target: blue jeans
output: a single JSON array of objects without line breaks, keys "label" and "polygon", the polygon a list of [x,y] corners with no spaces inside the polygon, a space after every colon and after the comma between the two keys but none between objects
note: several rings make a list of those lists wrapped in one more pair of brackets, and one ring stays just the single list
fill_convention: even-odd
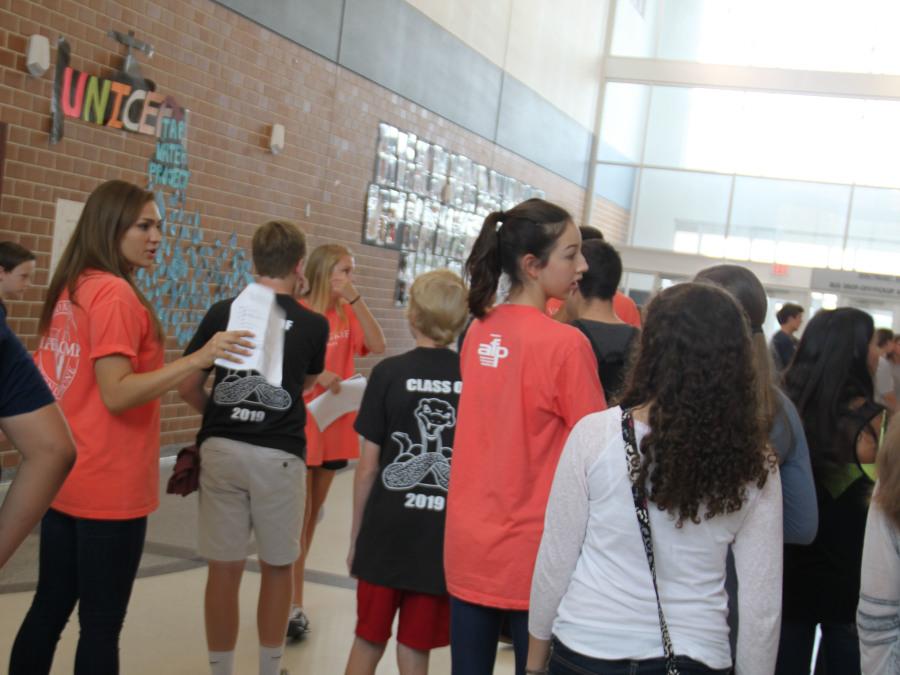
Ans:
[{"label": "blue jeans", "polygon": [[[815,675],[859,675],[861,671],[859,642],[855,623],[820,623],[822,635],[815,667]],[[806,674],[810,672],[812,654],[814,643],[816,623],[783,620],[775,675],[794,675],[798,673]]]},{"label": "blue jeans", "polygon": [[[603,660],[583,655],[568,648],[554,637],[549,668],[549,675],[665,675],[665,657],[642,660]],[[679,673],[683,675],[728,675],[732,669],[712,669],[699,662],[683,656],[676,656],[676,663]]]},{"label": "blue jeans", "polygon": [[528,645],[528,611],[516,611],[493,608],[470,603],[451,597],[451,628],[450,632],[451,646],[452,675],[489,675],[493,673],[501,624],[504,618],[508,615],[515,654],[516,675],[524,675]]},{"label": "blue jeans", "polygon": [[72,517],[50,509],[41,522],[38,584],[33,601],[14,642],[10,659],[10,675],[46,675],[50,671],[57,642],[77,602],[79,607],[80,632],[73,671],[76,675],[115,675],[119,672],[118,641],[142,552],[147,522],[146,517],[119,521],[92,520]]}]

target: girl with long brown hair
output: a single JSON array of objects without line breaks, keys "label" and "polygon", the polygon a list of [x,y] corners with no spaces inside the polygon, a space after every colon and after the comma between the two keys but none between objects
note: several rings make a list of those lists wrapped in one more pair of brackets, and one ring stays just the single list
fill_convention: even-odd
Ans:
[{"label": "girl with long brown hair", "polygon": [[[342,381],[354,375],[354,357],[384,353],[385,339],[382,330],[353,281],[354,260],[349,250],[340,244],[326,244],[316,248],[310,255],[305,268],[308,285],[301,301],[304,306],[325,316],[329,323],[329,337],[324,371],[319,375],[316,386],[305,398],[306,404],[328,390],[338,394]],[[321,432],[310,415],[306,426],[307,448],[307,498],[301,537],[301,553],[294,567],[293,603],[287,636],[294,639],[303,637],[309,630],[309,620],[303,609],[303,596],[305,561],[311,544],[319,515],[337,470],[348,465],[348,460],[359,458],[360,440],[353,428],[356,414],[350,413],[337,419]]]},{"label": "girl with long brown hair", "polygon": [[866,520],[885,409],[874,402],[873,375],[877,366],[878,353],[872,316],[858,309],[845,306],[834,310],[820,310],[808,323],[784,379],[785,390],[798,409],[808,441],[818,501],[819,525],[815,539],[808,546],[786,545],[784,565],[783,619],[775,674],[786,675],[810,671],[817,627],[822,631],[816,661],[830,673],[849,675],[860,672],[860,654],[855,622],[860,590],[860,571]]},{"label": "girl with long brown hair", "polygon": [[16,638],[11,654],[10,673],[36,675],[49,672],[58,638],[77,602],[79,609],[80,633],[73,671],[78,675],[118,674],[118,640],[142,552],[148,515],[158,507],[160,397],[190,374],[211,367],[217,357],[239,362],[250,346],[247,332],[218,332],[198,353],[164,364],[164,332],[149,302],[135,285],[133,272],[153,265],[161,240],[160,216],[152,193],[125,181],[113,180],[102,184],[91,193],[51,281],[39,323],[40,345],[34,357],[69,423],[77,450],[76,463],[42,522],[40,537],[39,574],[35,597]]},{"label": "girl with long brown hair", "polygon": [[767,675],[772,672],[777,642],[782,537],[780,484],[773,456],[765,451],[765,430],[758,414],[758,400],[748,321],[731,296],[711,284],[683,283],[660,292],[647,306],[639,350],[620,406],[583,418],[566,442],[553,483],[531,589],[529,673],[609,675],[624,672],[663,675],[677,671],[686,674],[731,673],[732,660],[726,616],[726,553],[732,544],[739,581],[739,601],[742,625],[737,647],[737,673]]},{"label": "girl with long brown hair", "polygon": [[[447,586],[451,597],[451,651],[453,675],[489,675],[493,670],[501,624],[507,617],[516,655],[516,674],[525,673],[530,580],[552,477],[567,434],[584,415],[606,408],[595,359],[587,338],[576,329],[551,319],[544,311],[549,298],[565,299],[573,290],[588,266],[581,252],[581,234],[566,209],[540,199],[530,199],[506,211],[488,214],[465,266],[470,283],[469,310],[475,317],[464,339],[460,358],[463,387],[460,398],[447,506],[444,557]],[[508,280],[508,296],[498,299],[501,276]]]}]

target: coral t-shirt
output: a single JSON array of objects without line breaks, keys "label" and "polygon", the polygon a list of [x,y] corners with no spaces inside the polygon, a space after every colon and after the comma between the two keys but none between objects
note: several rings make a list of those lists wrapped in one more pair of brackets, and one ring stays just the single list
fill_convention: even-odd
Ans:
[{"label": "coral t-shirt", "polygon": [[[342,319],[334,308],[327,310],[324,315],[329,322],[329,335],[325,360],[325,370],[336,373],[343,379],[351,377],[355,373],[354,356],[366,356],[369,352],[364,341],[364,332],[350,304],[345,302],[342,307],[346,318]],[[357,413],[349,413],[335,420],[328,428],[321,432],[312,416],[308,416],[306,424],[307,448],[307,466],[318,466],[327,461],[354,459],[359,457],[359,438],[353,427]],[[304,396],[304,400],[307,404],[326,390],[317,383],[313,390]],[[301,300],[301,304],[309,309],[309,305]]]},{"label": "coral t-shirt", "polygon": [[105,272],[87,271],[77,281],[74,303],[65,289],[55,307],[51,323],[35,355],[35,361],[63,411],[73,435],[77,451],[76,463],[52,504],[52,508],[75,517],[108,520],[122,520],[146,516],[158,507],[160,428],[160,403],[159,398],[114,416],[103,403],[94,370],[96,359],[118,354],[128,358],[135,373],[150,372],[163,366],[164,353],[148,311],[125,279]]},{"label": "coral t-shirt", "polygon": [[545,509],[559,456],[572,427],[585,415],[607,408],[598,376],[596,359],[586,337],[576,328],[554,321],[536,308],[503,304],[492,309],[484,319],[473,321],[464,341],[461,356],[462,388],[449,487],[445,542],[445,570],[449,594],[466,601],[496,608],[527,610],[533,567],[543,529]]},{"label": "coral t-shirt", "polygon": [[[617,291],[613,298],[613,308],[615,313],[622,321],[636,328],[641,328],[641,314],[636,304],[631,298],[624,294]],[[564,302],[555,298],[551,298],[547,300],[546,309],[548,315],[553,316],[563,306]]]}]

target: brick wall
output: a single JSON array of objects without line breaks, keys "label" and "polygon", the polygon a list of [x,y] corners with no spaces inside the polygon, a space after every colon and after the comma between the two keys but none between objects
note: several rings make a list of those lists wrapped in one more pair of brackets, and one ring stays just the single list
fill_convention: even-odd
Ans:
[{"label": "brick wall", "polygon": [[[359,244],[366,186],[372,175],[378,122],[386,121],[544,190],[549,197],[580,217],[584,194],[581,188],[312,53],[207,0],[0,0],[0,120],[9,123],[5,176],[0,204],[0,239],[14,239],[38,253],[36,283],[21,302],[10,302],[10,324],[32,350],[36,345],[36,322],[47,281],[56,199],[82,200],[101,181],[115,177],[143,184],[155,139],[68,119],[63,140],[55,146],[48,145],[52,70],[37,80],[26,75],[24,52],[29,34],[45,34],[54,46],[59,34],[68,38],[72,48],[72,68],[107,77],[120,66],[125,49],[105,34],[108,29],[135,30],[138,38],[154,44],[156,55],[140,58],[144,74],[191,111],[188,144],[192,175],[187,194],[189,210],[199,210],[207,243],[237,230],[241,245],[248,246],[253,227],[274,216],[294,219],[309,233],[312,246],[331,240],[349,244],[356,254],[357,283],[386,332],[389,354],[406,350],[411,343],[401,311],[391,305],[398,254]],[[199,419],[172,392],[163,398],[163,446],[190,439]],[[266,148],[269,126],[277,121],[286,127],[286,148],[275,157]],[[7,449],[0,459],[5,467],[17,464],[18,457]],[[179,353],[170,339],[168,357]]]}]

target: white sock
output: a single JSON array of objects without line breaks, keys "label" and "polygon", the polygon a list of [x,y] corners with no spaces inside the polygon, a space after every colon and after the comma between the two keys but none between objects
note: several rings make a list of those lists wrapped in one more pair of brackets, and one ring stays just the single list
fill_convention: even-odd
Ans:
[{"label": "white sock", "polygon": [[211,675],[233,675],[234,671],[234,650],[223,652],[209,651],[209,660]]},{"label": "white sock", "polygon": [[283,646],[273,647],[267,647],[260,644],[259,653],[259,675],[279,675],[281,660],[283,653]]}]

